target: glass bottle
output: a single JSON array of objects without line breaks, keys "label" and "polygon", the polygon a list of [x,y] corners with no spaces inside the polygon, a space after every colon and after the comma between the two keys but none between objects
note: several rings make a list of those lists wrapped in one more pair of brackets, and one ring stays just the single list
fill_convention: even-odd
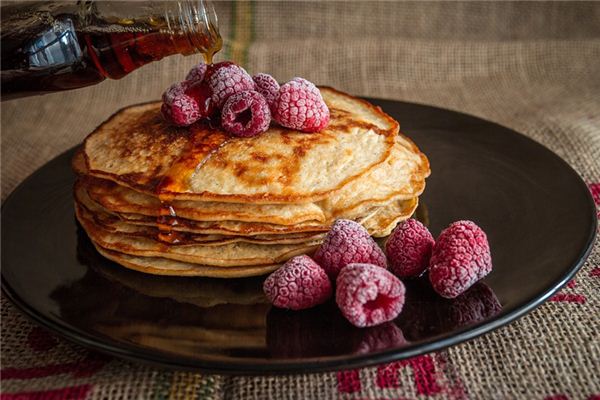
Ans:
[{"label": "glass bottle", "polygon": [[1,8],[1,84],[2,100],[24,96],[78,88],[96,84],[107,78],[119,79],[141,66],[174,54],[188,55],[199,52],[203,54],[207,63],[211,63],[213,54],[221,49],[222,41],[219,33],[216,13],[211,3],[205,0],[177,1],[55,1],[12,3],[4,3]]}]

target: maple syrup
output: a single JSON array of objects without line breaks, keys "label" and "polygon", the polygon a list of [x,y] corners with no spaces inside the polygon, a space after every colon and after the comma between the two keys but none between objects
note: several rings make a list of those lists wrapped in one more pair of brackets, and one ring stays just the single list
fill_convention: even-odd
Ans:
[{"label": "maple syrup", "polygon": [[216,15],[210,3],[201,0],[196,2],[189,1],[169,2],[79,2],[74,6],[61,2],[27,3],[18,5],[2,6],[1,45],[2,53],[1,60],[2,100],[23,96],[78,88],[96,84],[106,79],[120,79],[139,67],[174,54],[190,55],[196,53],[202,53],[207,63],[211,63],[213,55],[221,49],[222,41],[218,29]]},{"label": "maple syrup", "polygon": [[181,244],[185,239],[183,234],[177,231],[173,230],[173,227],[178,225],[177,215],[172,205],[167,202],[161,202],[161,207],[159,211],[159,215],[157,219],[158,235],[157,240],[170,244]]},{"label": "maple syrup", "polygon": [[[186,223],[178,218],[176,209],[173,203],[173,194],[181,191],[185,181],[190,178],[191,172],[199,169],[221,148],[231,140],[231,136],[219,131],[212,130],[207,123],[203,122],[194,125],[189,128],[187,147],[181,152],[180,157],[174,161],[155,187],[154,191],[161,204],[157,220],[158,240],[170,244],[186,244],[191,242],[188,235],[173,228]],[[211,74],[211,68],[220,64],[215,64],[208,67],[207,74]]]}]

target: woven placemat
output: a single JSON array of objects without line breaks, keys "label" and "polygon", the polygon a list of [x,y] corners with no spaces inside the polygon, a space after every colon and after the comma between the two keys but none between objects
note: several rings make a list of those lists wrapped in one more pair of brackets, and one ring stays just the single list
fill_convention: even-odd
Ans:
[{"label": "woven placemat", "polygon": [[[270,72],[281,82],[298,75],[354,94],[424,103],[469,113],[502,124],[525,134],[559,154],[584,178],[600,208],[600,3],[525,2],[379,3],[324,3],[236,2],[216,4],[227,46],[218,59],[233,59],[245,65],[250,72]],[[470,342],[443,351],[376,367],[332,373],[266,377],[235,377],[167,371],[105,357],[66,342],[27,321],[3,296],[2,300],[1,399],[99,399],[114,398],[185,399],[189,398],[228,399],[333,398],[366,399],[448,398],[453,399],[600,399],[600,247],[597,242],[589,259],[569,285],[547,303],[516,322]],[[57,154],[80,142],[101,121],[122,106],[159,97],[166,86],[182,77],[197,58],[176,56],[147,66],[118,81],[108,81],[91,88],[2,103],[2,200],[26,177]]]}]

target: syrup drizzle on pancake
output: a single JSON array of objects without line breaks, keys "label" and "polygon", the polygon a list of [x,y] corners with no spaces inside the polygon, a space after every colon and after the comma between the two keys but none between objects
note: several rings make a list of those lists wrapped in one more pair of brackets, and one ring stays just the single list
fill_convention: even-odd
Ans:
[{"label": "syrup drizzle on pancake", "polygon": [[181,232],[174,231],[173,227],[179,224],[176,211],[172,203],[173,197],[171,193],[181,191],[194,171],[198,170],[221,148],[233,138],[222,132],[211,129],[206,123],[199,123],[190,127],[188,143],[181,155],[169,168],[156,187],[155,192],[161,203],[157,220],[157,226],[158,230],[157,239],[168,244],[178,244],[185,240]]}]

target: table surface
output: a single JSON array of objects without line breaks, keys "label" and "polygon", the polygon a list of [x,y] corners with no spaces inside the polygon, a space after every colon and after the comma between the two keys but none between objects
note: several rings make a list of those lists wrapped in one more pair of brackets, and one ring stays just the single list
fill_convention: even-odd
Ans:
[{"label": "table surface", "polygon": [[[582,177],[600,206],[600,3],[494,3],[295,3],[217,3],[225,45],[219,59],[235,59],[252,73],[269,72],[282,82],[296,75],[355,94],[429,104],[473,114],[522,132],[563,157]],[[600,300],[600,247],[597,241],[591,255],[578,275],[550,301],[518,321],[495,332],[450,349],[400,362],[357,370],[339,372],[268,377],[258,376],[226,376],[164,370],[109,358],[65,342],[27,320],[2,296],[1,358],[2,398],[216,398],[345,398],[356,399],[407,398],[486,398],[597,399],[600,395],[600,336],[598,312]],[[108,81],[94,87],[2,103],[2,167],[1,178],[2,200],[13,190],[19,182],[50,159],[75,144],[114,111],[129,104],[158,98],[166,86],[182,77],[197,58],[175,56],[147,66],[118,81]]]}]

